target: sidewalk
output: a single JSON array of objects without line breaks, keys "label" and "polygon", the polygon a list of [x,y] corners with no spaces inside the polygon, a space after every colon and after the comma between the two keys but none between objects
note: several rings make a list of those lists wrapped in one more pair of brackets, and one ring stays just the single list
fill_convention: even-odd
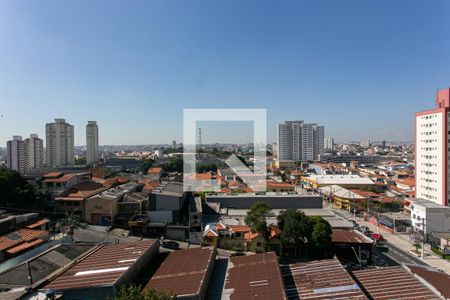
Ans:
[{"label": "sidewalk", "polygon": [[[387,241],[403,251],[409,254],[413,255],[409,251],[414,248],[412,244],[409,239],[409,235],[403,234],[393,234],[380,228],[380,232]],[[421,259],[424,262],[429,265],[440,269],[450,275],[450,261],[443,259],[432,252],[429,245],[425,244],[424,251],[424,259]],[[358,224],[369,227],[374,233],[378,233],[378,227],[364,220],[363,218],[357,217],[356,220]],[[420,260],[420,256],[418,257]]]}]

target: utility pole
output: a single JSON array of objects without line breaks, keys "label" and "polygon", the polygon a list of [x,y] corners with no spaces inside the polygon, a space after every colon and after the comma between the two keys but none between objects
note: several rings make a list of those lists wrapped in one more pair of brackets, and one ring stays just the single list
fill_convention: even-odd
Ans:
[{"label": "utility pole", "polygon": [[421,258],[423,261],[424,257],[424,248],[425,232],[425,220],[426,219],[422,218],[422,234],[421,251]]}]

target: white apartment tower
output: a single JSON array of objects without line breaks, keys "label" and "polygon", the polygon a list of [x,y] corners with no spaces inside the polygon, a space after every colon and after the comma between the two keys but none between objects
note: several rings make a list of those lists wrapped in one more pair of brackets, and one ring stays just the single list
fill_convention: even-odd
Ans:
[{"label": "white apartment tower", "polygon": [[24,143],[21,136],[13,136],[13,140],[7,141],[7,166],[9,169],[14,170],[18,172],[23,174],[25,171],[25,150]]},{"label": "white apartment tower", "polygon": [[449,166],[450,134],[450,88],[437,91],[436,96],[436,108],[416,113],[415,114],[415,175],[416,197],[426,199],[441,205],[449,206],[450,202],[450,170]]},{"label": "white apartment tower", "polygon": [[43,167],[44,163],[44,153],[43,140],[39,138],[37,134],[31,134],[29,138],[24,141],[25,151],[25,171],[30,171],[34,169],[38,169]]},{"label": "white apartment tower", "polygon": [[302,121],[287,121],[279,125],[278,123],[277,148],[278,161],[295,161],[318,160],[324,152],[324,126],[321,126],[314,123],[309,124]]},{"label": "white apartment tower", "polygon": [[324,148],[327,150],[335,150],[335,145],[334,138],[330,137],[329,137],[325,139],[325,143]]},{"label": "white apartment tower", "polygon": [[74,164],[74,126],[65,122],[65,119],[55,119],[55,123],[46,123],[46,162],[47,166],[52,167],[59,167],[70,166]]},{"label": "white apartment tower", "polygon": [[87,164],[92,164],[97,162],[98,161],[99,153],[99,136],[97,122],[95,121],[88,121],[88,123],[86,126],[86,144],[87,160]]}]

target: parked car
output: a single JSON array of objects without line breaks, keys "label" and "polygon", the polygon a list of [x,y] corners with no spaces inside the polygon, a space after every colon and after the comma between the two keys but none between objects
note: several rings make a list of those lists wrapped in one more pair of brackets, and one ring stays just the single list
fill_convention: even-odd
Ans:
[{"label": "parked car", "polygon": [[176,250],[180,249],[179,244],[179,243],[172,241],[165,241],[167,242],[162,242],[162,247],[170,249]]},{"label": "parked car", "polygon": [[383,241],[384,239],[382,235],[381,234],[373,233],[371,235],[372,238],[378,241]]}]

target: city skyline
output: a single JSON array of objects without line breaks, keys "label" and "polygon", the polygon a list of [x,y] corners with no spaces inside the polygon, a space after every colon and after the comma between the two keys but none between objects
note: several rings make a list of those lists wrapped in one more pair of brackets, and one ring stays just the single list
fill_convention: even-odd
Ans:
[{"label": "city skyline", "polygon": [[[319,1],[291,2],[275,7],[270,3],[230,1],[226,3],[177,2],[173,5],[157,2],[142,2],[134,5],[105,2],[91,3],[88,10],[81,3],[57,4],[51,1],[41,1],[37,4],[3,0],[0,4],[0,41],[8,41],[0,44],[0,97],[2,103],[0,122],[0,145],[4,146],[13,135],[27,135],[30,131],[45,136],[45,124],[56,118],[64,118],[75,126],[75,146],[84,144],[84,121],[97,120],[102,127],[101,144],[159,144],[182,139],[182,113],[184,108],[267,108],[268,142],[276,141],[276,124],[288,120],[313,120],[329,128],[327,135],[338,140],[374,140],[413,141],[413,113],[431,105],[436,90],[447,86],[450,82],[447,40],[441,38],[450,34],[446,19],[450,4],[446,1],[437,1],[426,5],[418,1],[385,1],[362,4],[358,1],[350,1],[345,4]],[[233,143],[231,133],[222,136]],[[397,18],[400,10],[403,18]]]}]

